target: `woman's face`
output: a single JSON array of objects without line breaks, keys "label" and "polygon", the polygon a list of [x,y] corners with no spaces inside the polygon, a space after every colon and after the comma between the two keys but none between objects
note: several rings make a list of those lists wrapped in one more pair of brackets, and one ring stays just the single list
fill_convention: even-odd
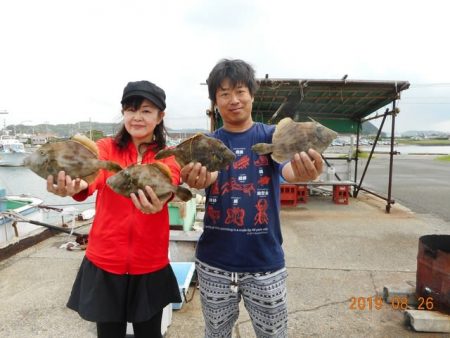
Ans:
[{"label": "woman's face", "polygon": [[128,107],[123,113],[124,117],[124,125],[126,130],[127,130],[135,144],[139,144],[145,142],[151,142],[153,138],[154,129],[162,120],[164,116],[164,112],[160,111],[151,101],[144,99],[137,110],[132,107]]}]

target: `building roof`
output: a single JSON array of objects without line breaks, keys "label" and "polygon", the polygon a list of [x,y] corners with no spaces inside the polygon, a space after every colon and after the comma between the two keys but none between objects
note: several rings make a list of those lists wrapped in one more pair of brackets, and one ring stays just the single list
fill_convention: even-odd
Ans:
[{"label": "building roof", "polygon": [[272,79],[271,78],[258,79],[259,88],[256,93],[253,105],[253,119],[256,121],[275,124],[284,117],[290,117],[297,121],[307,121],[311,118],[340,133],[356,133],[358,126],[364,118],[399,98],[402,91],[408,89],[410,85],[408,81],[381,81],[349,80],[345,79],[337,80],[291,79]]}]

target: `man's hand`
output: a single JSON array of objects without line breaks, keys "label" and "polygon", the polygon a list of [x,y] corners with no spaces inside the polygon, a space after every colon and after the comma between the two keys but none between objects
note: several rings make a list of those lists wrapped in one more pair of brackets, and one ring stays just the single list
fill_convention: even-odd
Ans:
[{"label": "man's hand", "polygon": [[290,163],[286,165],[283,169],[283,176],[287,181],[292,183],[297,182],[310,181],[315,179],[322,173],[323,167],[323,161],[321,155],[316,151],[312,149],[308,149],[308,154],[304,152],[296,153]]},{"label": "man's hand", "polygon": [[53,175],[49,175],[47,179],[47,191],[62,197],[72,196],[78,193],[83,190],[87,189],[88,185],[86,181],[77,178],[73,180],[69,175],[65,175],[65,171],[59,171],[55,185],[54,182]]},{"label": "man's hand", "polygon": [[183,182],[187,184],[192,188],[203,189],[207,187],[213,183],[217,178],[218,172],[208,172],[205,166],[202,166],[201,163],[192,163],[192,162],[184,166],[181,170],[181,177]]}]

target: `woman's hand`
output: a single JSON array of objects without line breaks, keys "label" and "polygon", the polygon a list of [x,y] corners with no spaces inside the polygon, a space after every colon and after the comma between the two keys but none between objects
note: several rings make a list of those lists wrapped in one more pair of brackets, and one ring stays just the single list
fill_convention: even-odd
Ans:
[{"label": "woman's hand", "polygon": [[182,181],[188,185],[192,188],[203,189],[207,187],[213,183],[217,178],[219,172],[208,172],[205,166],[202,166],[200,162],[194,163],[191,162],[182,168],[180,173],[181,175]]},{"label": "woman's hand", "polygon": [[167,201],[170,199],[171,195],[164,199],[160,200],[153,190],[150,186],[145,186],[145,190],[150,199],[146,196],[143,190],[139,189],[137,195],[135,193],[131,193],[130,197],[135,207],[139,209],[142,213],[147,214],[153,214],[158,212],[162,210]]},{"label": "woman's hand", "polygon": [[65,171],[60,171],[58,174],[55,185],[53,175],[49,175],[47,179],[47,191],[59,196],[64,197],[68,196],[72,196],[78,193],[83,190],[87,189],[88,183],[80,178],[72,179],[69,175],[65,175]]}]

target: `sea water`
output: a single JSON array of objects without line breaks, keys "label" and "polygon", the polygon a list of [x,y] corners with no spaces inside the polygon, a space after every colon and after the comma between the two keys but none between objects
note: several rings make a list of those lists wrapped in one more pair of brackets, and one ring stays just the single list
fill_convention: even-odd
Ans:
[{"label": "sea water", "polygon": [[94,208],[95,199],[94,195],[82,202],[78,202],[69,197],[61,197],[48,192],[46,188],[46,180],[40,177],[26,167],[4,167],[0,166],[0,189],[2,188],[6,190],[6,195],[22,195],[22,194],[38,198],[43,200],[43,204],[50,206],[59,208],[74,207],[81,211],[88,209]]},{"label": "sea water", "polygon": [[[394,145],[394,150],[403,154],[431,154],[450,155],[450,146],[429,146],[407,145]],[[381,152],[390,152],[390,145],[377,145],[374,151]],[[372,146],[364,146],[360,148],[363,150],[370,151],[372,148]]]}]

